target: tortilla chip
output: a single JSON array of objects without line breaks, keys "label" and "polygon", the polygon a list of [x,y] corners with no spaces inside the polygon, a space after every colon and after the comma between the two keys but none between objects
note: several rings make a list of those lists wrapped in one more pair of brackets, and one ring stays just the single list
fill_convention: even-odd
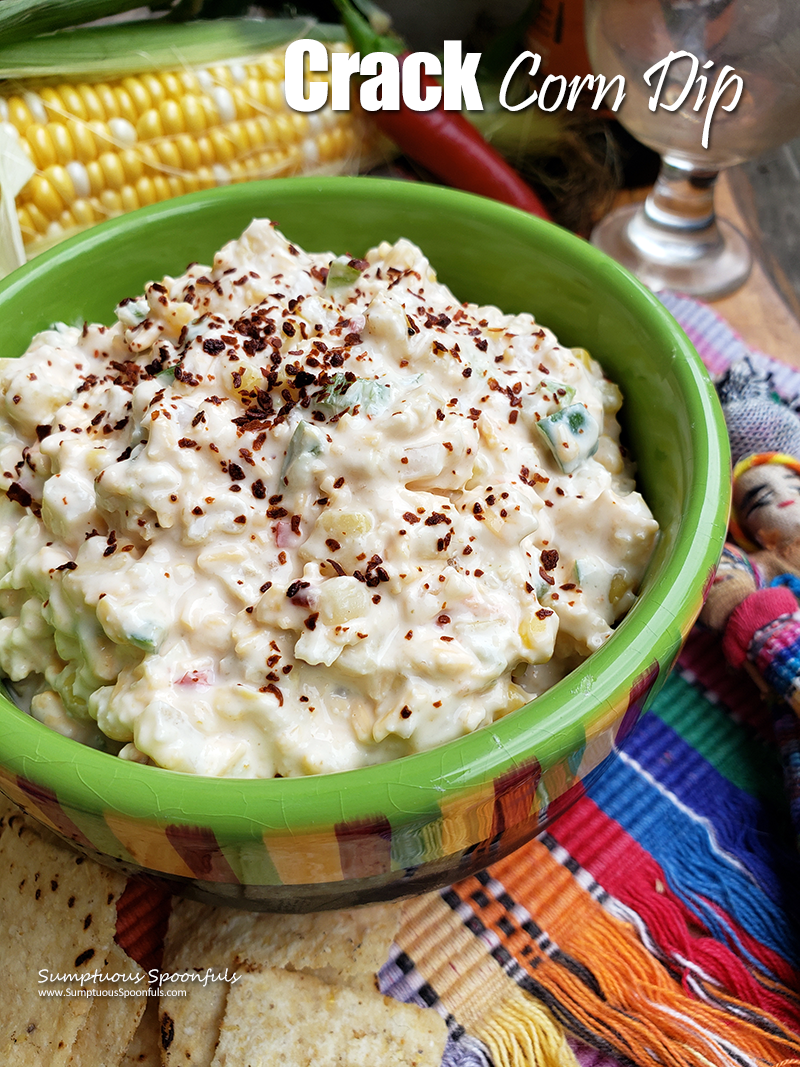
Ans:
[{"label": "tortilla chip", "polygon": [[362,1067],[376,1063],[384,1067],[440,1067],[447,1036],[446,1023],[435,1011],[404,1004],[376,993],[362,994],[346,987],[331,985],[311,975],[273,968],[242,975],[230,988],[218,1047],[211,1067],[270,1067],[281,1062],[297,1067]]},{"label": "tortilla chip", "polygon": [[[373,988],[376,973],[385,961],[401,919],[398,905],[377,905],[358,909],[294,915],[234,911],[185,900],[175,901],[170,918],[162,966],[163,973],[194,971],[204,976],[209,968],[218,975],[269,966],[308,971],[330,981],[353,985],[365,990]],[[208,980],[206,984],[165,982],[163,989],[185,988],[186,997],[160,999],[163,1056],[166,1067],[211,1067],[228,994],[228,981]]]},{"label": "tortilla chip", "polygon": [[[87,1018],[76,1039],[67,1062],[69,1067],[94,1067],[117,1064],[131,1041],[144,1011],[147,999],[145,995],[133,996],[101,996],[92,998]],[[104,974],[110,976],[116,974],[125,975],[126,979],[116,982],[104,982],[90,983],[93,988],[111,991],[119,989],[136,990],[146,990],[148,985],[146,972],[118,946],[113,944],[106,959]],[[139,977],[138,983],[133,979],[134,975]]]},{"label": "tortilla chip", "polygon": [[119,1067],[161,1067],[162,1062],[160,1053],[158,999],[154,997],[148,997],[146,1007],[135,1033],[119,1064]]},{"label": "tortilla chip", "polygon": [[[51,975],[84,975],[103,968],[111,950],[116,924],[116,901],[125,886],[124,877],[74,853],[20,812],[4,817],[0,837],[0,913],[4,917],[0,930],[0,951],[5,977],[3,1011],[0,1023],[0,1062],[6,1067],[28,1067],[32,1064],[55,1067],[68,1064],[71,1050],[93,1004],[88,997],[66,996],[68,988],[80,983],[49,979]],[[62,994],[40,997],[40,991]]]}]

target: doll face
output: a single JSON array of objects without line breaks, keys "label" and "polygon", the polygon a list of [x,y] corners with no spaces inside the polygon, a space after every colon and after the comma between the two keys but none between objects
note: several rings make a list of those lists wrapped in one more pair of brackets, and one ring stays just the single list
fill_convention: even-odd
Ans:
[{"label": "doll face", "polygon": [[734,485],[733,496],[743,529],[752,539],[766,549],[778,549],[800,540],[800,475],[790,468],[781,464],[769,463],[752,467],[739,476]]}]

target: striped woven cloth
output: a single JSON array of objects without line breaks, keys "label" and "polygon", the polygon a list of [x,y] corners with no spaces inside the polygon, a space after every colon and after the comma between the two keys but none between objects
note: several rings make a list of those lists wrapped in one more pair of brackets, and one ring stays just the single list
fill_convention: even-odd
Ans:
[{"label": "striped woven cloth", "polygon": [[[605,773],[559,816],[545,836],[464,882],[405,904],[401,932],[379,976],[382,990],[398,999],[434,1007],[446,1018],[450,1032],[442,1067],[756,1067],[800,1067],[800,770],[800,720],[783,706],[766,704],[747,675],[729,668],[715,638],[696,629],[655,704],[626,739]],[[118,938],[146,967],[157,965],[168,912],[168,895],[134,879],[121,902]],[[708,307],[671,295],[663,299],[688,332],[712,374],[719,375],[747,349]],[[772,373],[776,392],[800,405],[800,373],[752,353],[755,364]]]},{"label": "striped woven cloth", "polygon": [[[407,905],[404,926],[380,977],[383,990],[400,999],[436,1006],[448,1019],[450,1035],[444,1061],[446,1067],[526,1067],[540,1065],[709,1067],[713,1065],[800,1065],[800,863],[790,810],[800,797],[800,721],[781,706],[769,707],[745,673],[727,667],[715,638],[696,630],[655,704],[624,742],[608,770],[554,823],[549,833],[473,878]],[[681,322],[714,376],[747,351],[742,341],[708,307],[669,294],[663,300]],[[754,362],[772,373],[776,390],[789,402],[800,399],[800,373],[753,353]]]}]

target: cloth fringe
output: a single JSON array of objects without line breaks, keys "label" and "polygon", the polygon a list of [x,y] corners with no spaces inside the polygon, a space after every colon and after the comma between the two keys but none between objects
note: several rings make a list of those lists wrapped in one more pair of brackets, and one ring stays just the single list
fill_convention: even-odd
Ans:
[{"label": "cloth fringe", "polygon": [[486,1044],[495,1067],[578,1067],[578,1062],[568,1044],[562,1027],[557,1024],[550,1013],[533,998],[526,996],[509,982],[509,988],[506,1000],[492,1016],[483,1020],[475,1028],[475,1034]]},{"label": "cloth fringe", "polygon": [[404,908],[404,919],[398,942],[403,952],[416,961],[417,970],[437,995],[440,1007],[448,1015],[454,1017],[485,1045],[494,1067],[579,1067],[562,1028],[543,1005],[525,994],[486,952],[486,946],[476,938],[438,893],[407,902]]},{"label": "cloth fringe", "polygon": [[495,960],[508,970],[522,990],[540,1000],[563,1026],[579,1038],[642,1067],[737,1067],[765,1064],[800,1055],[800,1041],[776,1019],[732,997],[725,997],[725,1009],[692,998],[644,947],[633,927],[607,914],[599,903],[576,884],[570,871],[556,863],[544,845],[538,842],[492,867],[492,878],[473,878],[456,886],[458,903],[451,901],[463,920]]}]

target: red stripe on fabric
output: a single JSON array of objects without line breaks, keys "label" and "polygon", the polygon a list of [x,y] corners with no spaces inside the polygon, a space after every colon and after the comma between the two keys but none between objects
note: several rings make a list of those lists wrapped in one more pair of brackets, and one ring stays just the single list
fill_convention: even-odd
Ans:
[{"label": "red stripe on fabric", "polygon": [[340,824],[335,827],[343,879],[368,877],[382,875],[391,871],[391,826],[387,819],[380,818],[373,821]]},{"label": "red stripe on fabric", "polygon": [[171,888],[166,884],[144,875],[131,877],[117,903],[117,922],[115,939],[122,949],[147,971],[160,968],[163,954],[163,945],[171,909]]},{"label": "red stripe on fabric", "polygon": [[96,855],[97,851],[92,843],[79,828],[75,825],[62,808],[55,793],[51,790],[43,786],[28,780],[21,775],[17,775],[16,780],[18,786],[47,817],[63,836],[88,849]]},{"label": "red stripe on fabric", "polygon": [[[589,797],[584,797],[562,814],[550,833],[604,889],[639,915],[664,953],[674,961],[681,957],[693,962],[737,998],[772,1014],[788,1027],[800,1030],[800,1011],[796,1004],[762,986],[735,952],[711,937],[681,900],[670,890],[661,866],[617,823],[604,814]],[[728,914],[717,908],[748,951],[791,988],[797,977],[789,964],[746,932]],[[684,967],[682,981],[689,992],[685,979],[689,973]]]},{"label": "red stripe on fabric", "polygon": [[221,850],[213,832],[199,827],[168,825],[164,831],[166,838],[197,878],[214,882],[233,884],[238,884],[239,880]]},{"label": "red stripe on fabric", "polygon": [[773,733],[770,712],[754,682],[744,669],[736,670],[726,663],[721,653],[720,641],[716,635],[695,629],[690,635],[679,658],[679,667],[692,671],[705,689],[713,692],[738,721],[748,723],[763,737],[772,740]]}]

